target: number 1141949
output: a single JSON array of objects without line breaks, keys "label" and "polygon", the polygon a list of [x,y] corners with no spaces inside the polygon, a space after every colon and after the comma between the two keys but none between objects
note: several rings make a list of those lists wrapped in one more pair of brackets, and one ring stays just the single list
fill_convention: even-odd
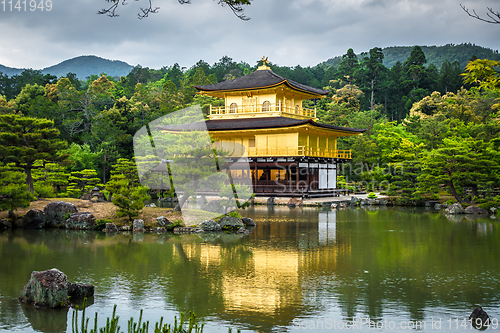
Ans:
[{"label": "number 1141949", "polygon": [[0,3],[0,7],[4,12],[8,11],[12,12],[15,11],[19,11],[19,12],[23,11],[25,12],[30,11],[34,12],[35,11],[52,11],[52,0],[2,0]]}]

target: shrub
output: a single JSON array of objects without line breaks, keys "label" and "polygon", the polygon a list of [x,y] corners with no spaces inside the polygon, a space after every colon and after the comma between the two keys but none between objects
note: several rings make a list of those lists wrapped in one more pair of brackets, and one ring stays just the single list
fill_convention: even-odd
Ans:
[{"label": "shrub", "polygon": [[109,219],[98,219],[94,227],[95,230],[101,230],[105,228],[106,227],[106,223],[111,223],[113,222]]},{"label": "shrub", "polygon": [[485,210],[490,211],[490,208],[495,207],[496,207],[500,206],[500,203],[496,201],[487,201],[489,202],[482,203],[477,206],[484,209],[487,209]]},{"label": "shrub", "polygon": [[63,221],[66,221],[68,218],[69,220],[69,218],[72,213],[70,212],[66,212],[63,217]]},{"label": "shrub", "polygon": [[391,196],[395,196],[397,195],[397,191],[393,189],[392,189],[388,191],[387,194],[387,195]]},{"label": "shrub", "polygon": [[454,201],[456,200],[449,199],[451,200],[447,200],[446,203],[446,204],[451,205],[456,202]]},{"label": "shrub", "polygon": [[175,228],[183,225],[183,221],[179,219],[180,220],[173,221],[172,224],[166,226],[166,229],[167,231],[171,231]]},{"label": "shrub", "polygon": [[484,203],[488,201],[487,200],[482,198],[480,198],[476,196],[474,196],[473,199],[474,202],[480,204],[480,203]]},{"label": "shrub", "polygon": [[431,195],[430,198],[432,200],[438,200],[440,199],[440,195],[436,193],[435,193]]},{"label": "shrub", "polygon": [[240,213],[236,211],[233,211],[227,214],[227,215],[231,217],[239,218],[241,219],[242,217]]},{"label": "shrub", "polygon": [[43,198],[53,198],[56,196],[53,188],[51,185],[47,185],[42,183],[35,183],[34,186],[35,195],[38,197]]},{"label": "shrub", "polygon": [[377,198],[377,196],[374,192],[370,192],[367,197],[371,199],[373,199]]}]

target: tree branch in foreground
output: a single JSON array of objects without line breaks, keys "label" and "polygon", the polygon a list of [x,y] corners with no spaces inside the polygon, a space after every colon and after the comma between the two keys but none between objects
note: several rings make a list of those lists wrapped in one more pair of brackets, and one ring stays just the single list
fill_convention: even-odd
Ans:
[{"label": "tree branch in foreground", "polygon": [[481,17],[477,14],[475,10],[472,10],[472,14],[464,5],[460,4],[461,7],[469,16],[482,21],[485,22],[495,24],[500,24],[500,12],[496,12],[492,9],[494,8],[487,7],[488,10],[487,15],[490,19],[486,19]]},{"label": "tree branch in foreground", "polygon": [[[249,17],[245,16],[243,5],[250,5],[250,0],[217,0],[219,5],[223,7],[227,5],[239,19],[246,21],[250,19]],[[128,0],[105,0],[106,2],[111,3],[111,6],[98,11],[98,14],[104,14],[110,17],[115,17],[119,16],[116,11],[121,1],[121,5],[126,5]],[[149,6],[147,7],[141,7],[138,16],[139,20],[149,16],[148,14],[157,13],[160,7],[153,7],[152,2],[154,0],[148,0]],[[177,0],[181,4],[190,4],[192,0]],[[141,0],[134,0],[139,1]]]}]

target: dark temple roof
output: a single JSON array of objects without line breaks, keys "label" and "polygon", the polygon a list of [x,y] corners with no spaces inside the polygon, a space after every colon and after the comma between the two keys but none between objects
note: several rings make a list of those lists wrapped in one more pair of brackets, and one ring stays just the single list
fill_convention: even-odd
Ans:
[{"label": "dark temple roof", "polygon": [[328,94],[328,91],[308,86],[285,78],[269,70],[257,70],[252,73],[235,79],[221,82],[214,84],[198,86],[194,86],[199,90],[204,91],[226,91],[245,90],[262,88],[266,88],[279,85],[283,83],[293,88],[310,94],[323,95]]},{"label": "dark temple roof", "polygon": [[285,117],[264,117],[260,118],[251,118],[229,119],[211,120],[177,125],[157,126],[157,129],[169,131],[187,131],[206,130],[214,132],[218,131],[239,130],[264,129],[299,126],[302,125],[309,124],[316,127],[352,133],[362,133],[366,131],[366,129],[359,129],[342,127],[318,123],[310,119],[297,119]]}]

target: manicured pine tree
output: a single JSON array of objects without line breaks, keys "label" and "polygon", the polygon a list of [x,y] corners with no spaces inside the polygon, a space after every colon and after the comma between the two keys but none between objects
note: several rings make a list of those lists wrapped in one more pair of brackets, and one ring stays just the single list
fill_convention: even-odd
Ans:
[{"label": "manicured pine tree", "polygon": [[97,186],[102,186],[95,170],[91,169],[83,169],[85,170],[71,172],[71,174],[69,177],[69,185],[67,190],[68,195],[72,197],[80,197],[84,194],[89,192],[92,189]]},{"label": "manicured pine tree", "polygon": [[139,215],[144,206],[144,201],[149,198],[148,189],[140,184],[136,167],[134,162],[126,159],[119,159],[111,172],[111,178],[106,185],[106,190],[110,192],[113,204],[118,207],[117,212],[117,217],[128,217],[129,221],[131,221]]},{"label": "manicured pine tree", "polygon": [[21,168],[26,173],[26,183],[30,192],[34,193],[33,183],[32,170],[43,167],[40,165],[35,165],[35,161],[40,160],[42,164],[49,163],[64,162],[69,156],[60,153],[67,146],[66,142],[59,139],[59,131],[54,126],[53,121],[45,119],[32,118],[14,114],[8,114],[6,115],[0,115],[0,161],[7,163],[14,163],[15,166]]},{"label": "manicured pine tree", "polygon": [[22,169],[15,167],[13,163],[6,165],[0,165],[0,211],[9,210],[11,216],[13,211],[20,207],[28,207],[31,201],[35,199],[32,193],[28,190],[28,186],[26,183],[26,176]]}]

